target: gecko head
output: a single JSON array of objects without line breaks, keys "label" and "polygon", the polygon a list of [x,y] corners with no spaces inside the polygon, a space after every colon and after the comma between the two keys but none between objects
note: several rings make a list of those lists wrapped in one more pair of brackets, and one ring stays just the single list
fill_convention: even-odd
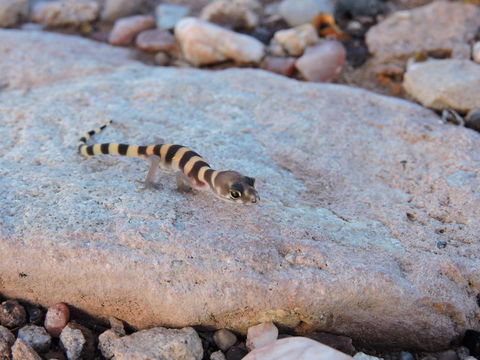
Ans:
[{"label": "gecko head", "polygon": [[220,171],[215,179],[215,188],[217,196],[226,201],[231,202],[239,203],[247,205],[252,205],[257,204],[260,200],[258,193],[254,186],[255,179],[241,174],[235,171]]}]

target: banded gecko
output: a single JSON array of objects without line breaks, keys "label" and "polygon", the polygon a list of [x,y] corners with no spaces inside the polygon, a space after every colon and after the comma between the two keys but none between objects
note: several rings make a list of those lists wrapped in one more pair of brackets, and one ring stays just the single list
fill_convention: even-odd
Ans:
[{"label": "banded gecko", "polygon": [[143,146],[113,143],[98,143],[87,146],[87,141],[94,135],[104,130],[112,121],[94,130],[90,131],[80,138],[77,144],[78,153],[86,157],[105,154],[110,155],[121,155],[131,157],[145,158],[150,161],[151,165],[145,181],[146,185],[154,185],[154,179],[158,168],[162,167],[163,169],[177,171],[177,186],[181,189],[191,188],[200,190],[211,191],[216,196],[225,201],[249,205],[258,203],[260,199],[254,185],[255,179],[230,170],[226,171],[219,171],[212,169],[208,163],[197,153],[184,146],[175,144],[159,144],[147,146]]}]

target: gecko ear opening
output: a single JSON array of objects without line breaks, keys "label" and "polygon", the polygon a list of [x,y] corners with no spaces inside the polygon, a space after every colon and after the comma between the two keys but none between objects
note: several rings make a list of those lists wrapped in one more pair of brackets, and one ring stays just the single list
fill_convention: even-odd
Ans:
[{"label": "gecko ear opening", "polygon": [[248,185],[252,186],[253,187],[255,182],[255,178],[249,177],[245,177],[245,179]]}]

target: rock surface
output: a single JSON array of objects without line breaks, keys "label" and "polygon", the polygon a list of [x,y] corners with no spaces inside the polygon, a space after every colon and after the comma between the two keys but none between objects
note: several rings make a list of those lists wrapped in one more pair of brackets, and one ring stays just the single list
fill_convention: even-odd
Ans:
[{"label": "rock surface", "polygon": [[15,360],[42,360],[42,358],[28,345],[22,340],[21,339],[17,339],[12,347],[11,352],[12,350],[12,359]]},{"label": "rock surface", "polygon": [[411,64],[408,68],[404,76],[403,86],[407,92],[425,106],[435,109],[441,110],[445,108],[450,107],[458,111],[465,112],[475,108],[480,108],[480,65],[469,60],[451,59],[444,60],[432,60],[425,62]]},{"label": "rock surface", "polygon": [[2,0],[0,3],[0,27],[8,27],[16,25],[20,20],[27,17],[29,8],[29,0]]},{"label": "rock surface", "polygon": [[112,350],[116,360],[139,360],[144,359],[155,360],[172,359],[195,360],[201,360],[203,356],[203,350],[201,341],[194,329],[189,327],[177,330],[157,327],[152,329],[139,331],[131,335],[122,337],[114,342],[114,345]]},{"label": "rock surface", "polygon": [[[340,85],[303,83],[258,70],[209,71],[150,67],[128,60],[128,52],[82,39],[46,33],[39,37],[33,32],[1,30],[0,71],[4,85],[0,93],[0,189],[0,226],[0,253],[7,254],[0,263],[2,295],[21,298],[45,306],[61,300],[97,316],[116,316],[137,327],[203,325],[244,331],[260,321],[295,327],[302,320],[318,330],[351,336],[355,343],[441,351],[468,328],[478,329],[480,279],[480,224],[478,132],[440,123],[437,115],[415,104]],[[137,159],[113,157],[82,158],[74,151],[79,135],[111,118],[117,121],[95,140],[153,144],[159,137],[192,147],[218,168],[234,168],[254,177],[263,202],[253,207],[231,206],[206,193],[183,194],[175,191],[175,175],[164,173],[160,190],[144,190],[135,181],[143,179],[149,165]],[[436,248],[437,241],[446,241],[443,249]]]},{"label": "rock surface", "polygon": [[93,0],[55,0],[53,1],[41,1],[34,4],[32,12],[32,20],[38,22],[47,27],[51,27],[75,25],[80,25],[95,20],[98,16],[100,8],[98,3]]},{"label": "rock surface", "polygon": [[51,342],[51,337],[46,331],[44,327],[33,325],[27,325],[18,330],[18,338],[22,339],[25,343],[32,347],[36,352],[46,352],[50,348]]},{"label": "rock surface", "polygon": [[352,360],[352,357],[327,346],[307,338],[299,337],[290,337],[284,339],[278,340],[256,349],[249,353],[243,360],[289,360],[293,359],[312,360]]},{"label": "rock surface", "polygon": [[175,33],[176,37],[179,42],[185,57],[188,61],[196,66],[221,62],[229,59],[241,63],[256,63],[260,61],[264,54],[264,45],[255,38],[228,30],[216,25],[192,18],[185,18],[180,21],[175,28]]},{"label": "rock surface", "polygon": [[478,27],[478,20],[480,16],[480,8],[474,5],[461,2],[434,1],[430,4],[410,10],[397,12],[392,14],[378,24],[370,28],[366,36],[366,41],[370,52],[380,59],[387,60],[395,58],[406,58],[418,52],[451,54],[454,58],[470,58],[470,46],[468,42],[475,38]]}]

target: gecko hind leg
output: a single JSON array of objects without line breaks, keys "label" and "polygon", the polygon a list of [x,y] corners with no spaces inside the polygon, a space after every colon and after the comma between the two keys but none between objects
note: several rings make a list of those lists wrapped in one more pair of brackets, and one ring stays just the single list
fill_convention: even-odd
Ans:
[{"label": "gecko hind leg", "polygon": [[154,180],[160,165],[160,161],[161,161],[160,157],[155,155],[151,155],[147,157],[147,161],[149,161],[150,165],[150,167],[146,178],[144,182],[139,182],[144,185],[145,189],[159,189],[163,186],[159,183],[155,183]]},{"label": "gecko hind leg", "polygon": [[176,176],[176,180],[177,190],[181,192],[192,192],[193,188],[191,183],[187,176],[182,172],[177,172]]}]

